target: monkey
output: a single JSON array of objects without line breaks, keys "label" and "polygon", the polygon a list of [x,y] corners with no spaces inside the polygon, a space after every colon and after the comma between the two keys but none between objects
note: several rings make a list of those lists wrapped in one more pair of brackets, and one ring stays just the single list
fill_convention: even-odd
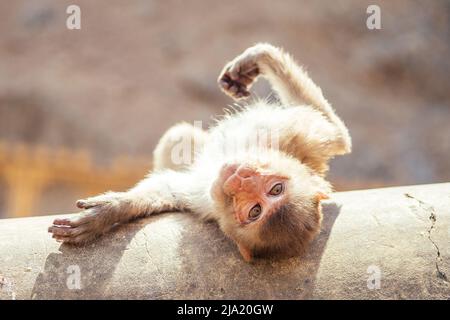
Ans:
[{"label": "monkey", "polygon": [[[84,244],[107,232],[115,225],[125,223],[133,219],[170,211],[191,212],[202,219],[216,221],[219,227],[236,245],[243,259],[248,262],[258,257],[283,255],[291,257],[305,252],[307,247],[320,231],[322,218],[321,201],[329,198],[333,186],[324,178],[329,169],[328,161],[336,156],[350,153],[352,145],[348,129],[325,98],[321,90],[289,53],[280,48],[267,43],[258,43],[244,51],[224,66],[218,79],[219,86],[223,92],[238,102],[249,97],[251,87],[259,77],[265,78],[278,96],[278,101],[270,103],[261,99],[230,109],[206,131],[186,123],[177,124],[164,134],[154,151],[154,168],[144,179],[126,192],[109,192],[85,199],[78,200],[75,205],[83,211],[71,217],[55,219],[48,230],[57,241],[72,244]],[[190,163],[179,164],[174,162],[170,154],[176,142],[188,136],[197,146]],[[252,136],[259,131],[274,133],[277,138],[270,141],[259,139],[256,144],[263,146],[256,149]],[[228,148],[234,144],[247,146],[242,148]]]}]

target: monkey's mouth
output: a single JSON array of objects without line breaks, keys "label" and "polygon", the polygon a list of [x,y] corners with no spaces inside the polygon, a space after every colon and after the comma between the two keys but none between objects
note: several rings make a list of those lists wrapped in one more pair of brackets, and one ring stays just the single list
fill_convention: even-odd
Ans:
[{"label": "monkey's mouth", "polygon": [[224,189],[224,184],[230,177],[234,175],[237,170],[239,166],[238,164],[224,164],[221,168],[218,176],[212,185],[210,192],[212,198],[220,202],[232,203],[232,195],[228,194]]},{"label": "monkey's mouth", "polygon": [[224,164],[220,170],[219,179],[222,189],[223,193],[228,196],[231,197],[235,194],[234,193],[230,188],[226,188],[226,186],[230,183],[230,179],[235,175],[240,165],[236,164]]}]

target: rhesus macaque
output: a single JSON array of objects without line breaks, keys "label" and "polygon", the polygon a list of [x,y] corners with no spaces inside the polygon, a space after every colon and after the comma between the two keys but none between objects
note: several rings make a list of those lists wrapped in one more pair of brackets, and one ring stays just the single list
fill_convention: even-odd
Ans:
[{"label": "rhesus macaque", "polygon": [[[282,254],[290,256],[300,254],[319,231],[322,219],[320,200],[328,198],[332,186],[323,178],[328,169],[328,161],[336,155],[345,154],[351,152],[351,140],[347,128],[324,97],[321,90],[295,62],[292,57],[282,50],[269,44],[258,44],[249,48],[225,66],[218,79],[219,85],[224,92],[236,100],[250,96],[249,89],[259,76],[266,77],[279,97],[280,103],[269,104],[262,101],[229,112],[210,129],[205,131],[185,123],[177,125],[164,134],[154,152],[154,170],[133,188],[125,192],[110,192],[82,200],[77,200],[77,206],[85,211],[73,217],[55,220],[49,230],[57,241],[77,244],[89,241],[111,229],[113,225],[155,213],[171,211],[185,211],[197,214],[202,218],[215,220],[226,235],[235,242],[243,258],[248,261],[257,256]],[[174,162],[171,152],[180,139],[190,137],[196,146],[191,163],[179,164]],[[262,148],[257,148],[252,140],[259,132],[275,134],[277,139],[264,142]],[[237,150],[227,147],[234,145],[248,146]]]}]

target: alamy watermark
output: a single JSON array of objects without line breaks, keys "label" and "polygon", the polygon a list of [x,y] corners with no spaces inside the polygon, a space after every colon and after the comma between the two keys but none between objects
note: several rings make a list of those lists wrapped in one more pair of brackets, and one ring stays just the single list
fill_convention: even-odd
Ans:
[{"label": "alamy watermark", "polygon": [[[280,146],[280,131],[276,128],[257,128],[241,134],[231,131],[215,138],[217,142],[216,149],[212,151],[225,155],[229,158],[238,158],[244,155],[250,155],[254,158],[270,158],[273,154],[270,150],[279,150]],[[203,146],[195,139],[195,135],[186,135],[182,136],[171,137],[170,159],[174,165],[189,165],[193,163],[193,155],[200,153]],[[202,121],[194,121],[194,127],[193,131],[198,129],[202,130]]]},{"label": "alamy watermark", "polygon": [[381,287],[381,270],[378,266],[372,265],[370,265],[367,269],[367,273],[370,274],[367,280],[367,287],[369,290],[373,290],[380,289]]},{"label": "alamy watermark", "polygon": [[67,274],[69,274],[66,281],[67,288],[70,290],[77,290],[81,289],[81,271],[79,266],[77,265],[71,265],[67,267]]},{"label": "alamy watermark", "polygon": [[369,30],[377,30],[381,29],[381,8],[377,5],[369,5],[367,8],[366,13],[369,14],[369,15],[366,21],[366,25]]},{"label": "alamy watermark", "polygon": [[66,10],[66,13],[70,15],[66,18],[66,25],[67,29],[72,30],[80,30],[81,28],[81,10],[79,6],[77,5],[69,5]]}]

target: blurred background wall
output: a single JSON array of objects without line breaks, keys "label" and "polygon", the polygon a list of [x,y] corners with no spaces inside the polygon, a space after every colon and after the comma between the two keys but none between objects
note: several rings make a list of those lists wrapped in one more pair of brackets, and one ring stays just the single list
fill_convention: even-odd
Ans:
[{"label": "blurred background wall", "polygon": [[[168,127],[181,120],[202,120],[206,125],[232,101],[219,92],[215,80],[225,62],[255,42],[266,41],[284,47],[303,64],[349,127],[354,143],[353,154],[332,161],[330,177],[337,190],[448,181],[450,177],[450,0],[425,1],[401,0],[372,1],[350,0],[328,1],[264,1],[136,0],[130,1],[0,0],[0,217],[39,215],[74,211],[74,201],[81,197],[111,189],[123,190],[131,186],[151,168],[151,152],[159,137]],[[374,3],[381,7],[382,30],[370,30],[366,28],[367,6]],[[73,3],[81,7],[81,30],[68,30],[66,8]],[[256,91],[261,97],[270,94],[267,84],[259,83]]]}]

